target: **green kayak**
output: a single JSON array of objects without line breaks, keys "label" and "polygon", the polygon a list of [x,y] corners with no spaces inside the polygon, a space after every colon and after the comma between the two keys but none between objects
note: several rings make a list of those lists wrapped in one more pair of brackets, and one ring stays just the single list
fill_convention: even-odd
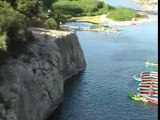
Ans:
[{"label": "green kayak", "polygon": [[147,61],[145,62],[146,66],[158,66],[158,63]]},{"label": "green kayak", "polygon": [[148,102],[148,100],[147,99],[143,97],[138,95],[139,94],[132,93],[128,93],[128,97],[138,102]]}]

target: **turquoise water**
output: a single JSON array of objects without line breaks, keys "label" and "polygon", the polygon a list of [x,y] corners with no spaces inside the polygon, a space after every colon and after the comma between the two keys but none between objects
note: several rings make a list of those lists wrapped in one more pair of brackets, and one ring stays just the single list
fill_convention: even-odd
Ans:
[{"label": "turquoise water", "polygon": [[[157,71],[157,68],[152,68],[146,67],[144,63],[147,59],[148,60],[158,61],[158,22],[153,22],[151,23],[146,23],[133,26],[125,26],[121,27],[124,31],[118,34],[112,33],[108,34],[101,32],[91,32],[77,31],[77,35],[79,39],[81,46],[83,50],[87,65],[85,71],[74,77],[66,81],[64,88],[64,100],[56,111],[52,114],[48,120],[154,120],[158,119],[158,109],[157,105],[150,103],[141,103],[133,101],[127,97],[128,92],[137,92],[138,83],[133,79],[133,75],[142,71],[146,71],[151,70]],[[74,26],[79,26],[88,27],[88,23],[69,23],[69,25]]]}]

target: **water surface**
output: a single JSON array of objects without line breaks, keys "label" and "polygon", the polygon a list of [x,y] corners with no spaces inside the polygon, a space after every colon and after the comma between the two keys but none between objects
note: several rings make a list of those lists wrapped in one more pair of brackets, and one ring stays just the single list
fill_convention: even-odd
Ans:
[{"label": "water surface", "polygon": [[104,2],[110,5],[120,7],[127,7],[133,9],[141,9],[140,5],[139,5],[132,0],[103,0]]},{"label": "water surface", "polygon": [[[138,83],[133,79],[133,75],[142,71],[146,71],[151,70],[157,71],[157,68],[149,68],[145,66],[144,62],[147,60],[152,60],[157,61],[158,57],[158,42],[157,22],[151,23],[146,23],[134,26],[126,26],[120,27],[125,31],[117,35],[114,33],[108,34],[101,32],[78,31],[77,33],[81,46],[83,50],[87,65],[84,72],[72,78],[65,83],[64,90],[64,99],[62,103],[59,107],[48,120],[154,120],[158,119],[158,109],[157,105],[150,103],[141,103],[135,102],[128,98],[127,95],[128,92],[137,92]],[[108,2],[112,1],[116,3],[121,3],[122,5],[122,0],[107,0]],[[71,23],[68,25],[79,26],[81,24]]]}]

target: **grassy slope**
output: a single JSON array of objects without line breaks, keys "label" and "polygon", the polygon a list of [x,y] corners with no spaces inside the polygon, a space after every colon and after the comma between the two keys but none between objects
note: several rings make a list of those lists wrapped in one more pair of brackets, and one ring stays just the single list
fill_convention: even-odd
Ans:
[{"label": "grassy slope", "polygon": [[[96,0],[80,0],[76,1],[62,0],[58,0],[53,6],[53,8],[60,9],[65,12],[62,13],[66,15],[66,16],[70,15],[70,17],[75,17],[71,19],[73,20],[80,21],[87,21],[96,23],[99,22],[99,18],[97,16],[98,15],[106,14],[108,18],[110,18],[117,21],[126,21],[131,20],[134,16],[135,18],[144,17],[135,11],[131,9],[125,8],[120,7],[116,8],[107,4],[102,3],[104,2],[99,2]],[[85,16],[95,16],[97,17],[83,17]],[[76,16],[83,16],[82,18]],[[75,18],[76,17],[78,18]]]}]

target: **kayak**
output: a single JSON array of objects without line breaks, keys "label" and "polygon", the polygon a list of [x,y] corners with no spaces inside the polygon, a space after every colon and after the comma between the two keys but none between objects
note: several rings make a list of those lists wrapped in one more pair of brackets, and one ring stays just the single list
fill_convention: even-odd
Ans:
[{"label": "kayak", "polygon": [[139,94],[148,100],[148,102],[155,103],[153,104],[158,104],[158,98],[148,97],[150,96]]},{"label": "kayak", "polygon": [[158,72],[154,71],[144,71],[140,73],[142,76],[158,76]]},{"label": "kayak", "polygon": [[153,94],[158,94],[158,90],[156,90],[154,91],[153,89]]},{"label": "kayak", "polygon": [[144,77],[140,77],[145,80],[145,79],[150,80],[158,79],[158,76],[142,76]]},{"label": "kayak", "polygon": [[129,97],[134,100],[138,102],[148,102],[148,100],[147,99],[143,97],[138,95],[139,94],[132,93],[128,93],[128,97]]},{"label": "kayak", "polygon": [[152,97],[158,98],[158,94],[152,94]]},{"label": "kayak", "polygon": [[148,87],[137,87],[141,90],[150,90],[152,88]]},{"label": "kayak", "polygon": [[158,66],[158,63],[150,62],[151,61],[146,61],[145,64],[147,66]]},{"label": "kayak", "polygon": [[156,88],[157,87],[152,87],[152,90],[156,91],[157,90],[158,92],[158,87]]},{"label": "kayak", "polygon": [[133,76],[133,79],[137,81],[141,81],[141,79],[139,75],[137,74]]},{"label": "kayak", "polygon": [[153,84],[157,84],[158,86],[158,82],[153,82]]},{"label": "kayak", "polygon": [[158,84],[152,84],[152,86],[158,88]]},{"label": "kayak", "polygon": [[158,88],[158,84],[149,83],[145,82],[141,82],[143,83],[137,84],[141,87],[154,87]]},{"label": "kayak", "polygon": [[141,90],[138,88],[137,88],[139,93],[144,94],[158,94],[158,91],[155,91],[151,89],[149,90]]},{"label": "kayak", "polygon": [[149,80],[148,81],[154,80],[158,80],[158,75],[153,74],[155,75],[153,75],[149,73],[150,74],[144,74],[146,75],[142,74],[145,72],[143,72],[139,74],[135,74],[133,77],[134,80],[138,81],[147,80],[145,81]]},{"label": "kayak", "polygon": [[141,72],[141,74],[158,74],[158,72],[154,71],[145,71]]},{"label": "kayak", "polygon": [[158,82],[158,79],[142,79],[141,82]]},{"label": "kayak", "polygon": [[152,84],[154,82],[150,81],[142,82],[142,81],[139,83],[144,84]]},{"label": "kayak", "polygon": [[150,84],[144,84],[140,83],[139,86],[140,87],[149,87],[149,88],[153,86]]}]

